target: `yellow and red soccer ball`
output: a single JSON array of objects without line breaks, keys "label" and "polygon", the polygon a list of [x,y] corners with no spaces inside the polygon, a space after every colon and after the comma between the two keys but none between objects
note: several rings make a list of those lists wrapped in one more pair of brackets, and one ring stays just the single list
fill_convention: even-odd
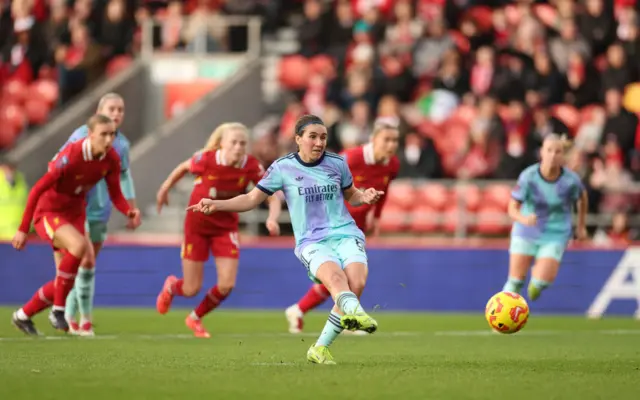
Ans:
[{"label": "yellow and red soccer ball", "polygon": [[485,316],[487,321],[492,329],[500,333],[507,334],[515,333],[521,330],[527,322],[529,315],[529,306],[523,297],[516,293],[503,291],[496,294],[489,299],[485,309]]}]

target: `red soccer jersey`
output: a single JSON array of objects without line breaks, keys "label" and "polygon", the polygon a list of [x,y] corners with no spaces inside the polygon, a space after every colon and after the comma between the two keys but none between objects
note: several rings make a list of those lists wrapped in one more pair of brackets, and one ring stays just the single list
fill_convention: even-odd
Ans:
[{"label": "red soccer jersey", "polygon": [[74,217],[84,216],[86,206],[86,195],[102,178],[106,179],[110,196],[116,208],[125,215],[129,213],[130,208],[121,191],[120,184],[120,160],[116,151],[112,148],[99,159],[94,159],[89,138],[71,143],[59,152],[49,164],[48,172],[33,186],[30,192],[20,228],[21,232],[28,232],[31,220],[47,213],[57,213]]},{"label": "red soccer jersey", "polygon": [[[197,204],[202,198],[221,199],[228,199],[246,193],[248,185],[257,183],[264,173],[264,169],[257,159],[250,155],[246,155],[238,166],[228,166],[223,159],[221,150],[215,151],[203,151],[195,153],[191,160],[190,172],[196,176],[193,190],[189,201],[189,205]],[[223,212],[217,212],[208,216],[202,213],[188,213],[185,222],[185,229],[191,229],[198,233],[206,235],[238,230],[239,218],[237,213]]]},{"label": "red soccer jersey", "polygon": [[[398,158],[394,156],[385,163],[376,163],[372,144],[365,145],[347,150],[343,153],[351,170],[354,180],[355,186],[362,189],[372,188],[387,193],[390,182],[395,179],[398,173],[400,165]],[[386,198],[386,194],[374,205],[363,205],[358,207],[354,207],[347,203],[347,207],[352,215],[366,215],[373,209],[375,218],[379,218],[382,212]],[[356,218],[356,221],[361,229],[365,230],[361,219]]]}]

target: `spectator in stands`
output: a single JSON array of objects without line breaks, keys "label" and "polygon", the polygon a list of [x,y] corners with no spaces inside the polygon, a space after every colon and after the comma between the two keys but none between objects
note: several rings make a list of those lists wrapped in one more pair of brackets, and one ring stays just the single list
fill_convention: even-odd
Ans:
[{"label": "spectator in stands", "polygon": [[317,0],[306,0],[304,3],[304,18],[303,22],[298,29],[298,38],[301,44],[301,54],[308,57],[316,55],[325,50],[325,46],[323,33],[322,4]]},{"label": "spectator in stands", "polygon": [[393,52],[406,66],[410,65],[411,56],[411,52],[417,40],[422,36],[424,29],[424,24],[419,20],[414,18],[413,6],[410,1],[404,0],[397,1],[393,9],[394,17],[392,22],[387,26],[385,34],[385,40],[382,45],[387,51],[387,53]]},{"label": "spectator in stands", "polygon": [[3,49],[12,32],[12,22],[10,0],[0,0],[0,49]]},{"label": "spectator in stands", "polygon": [[166,15],[162,18],[161,39],[162,49],[165,51],[174,51],[183,47],[182,36],[182,30],[184,26],[183,9],[183,5],[182,1],[172,0],[168,5]]},{"label": "spectator in stands", "polygon": [[[528,87],[530,91],[539,94],[538,104],[550,106],[559,103],[563,100],[563,95],[566,89],[566,81],[553,64],[548,54],[544,51],[537,51],[534,56],[535,81],[532,87]],[[530,104],[529,100],[527,103]]]},{"label": "spectator in stands", "polygon": [[537,158],[536,155],[538,154],[544,140],[547,136],[554,133],[560,135],[564,134],[568,135],[569,131],[566,125],[556,118],[551,116],[548,109],[549,108],[541,107],[535,109],[533,112],[533,118],[530,130],[526,137],[526,145],[527,151],[532,158]]},{"label": "spectator in stands", "polygon": [[401,55],[394,51],[388,51],[387,55],[382,53],[379,67],[376,71],[374,80],[375,84],[374,86],[380,96],[387,95],[395,96],[403,102],[409,102],[413,93],[415,86],[415,80],[409,68],[402,63]]},{"label": "spectator in stands", "polygon": [[565,96],[565,102],[579,108],[598,102],[600,99],[600,93],[601,87],[600,80],[600,76],[592,65],[587,63],[583,57],[579,52],[571,51],[568,56],[568,68],[566,72],[566,76],[568,84]]},{"label": "spectator in stands", "polygon": [[613,89],[608,89],[605,94],[605,105],[607,117],[601,142],[604,146],[609,141],[615,141],[619,147],[623,152],[622,156],[625,166],[629,166],[630,156],[629,151],[635,148],[635,139],[636,129],[638,125],[638,119],[635,115],[630,113],[622,107],[622,94],[619,90]]},{"label": "spectator in stands", "polygon": [[602,73],[602,90],[615,89],[623,91],[626,85],[632,81],[631,71],[627,62],[623,47],[618,42],[608,47],[606,55],[607,67]]},{"label": "spectator in stands", "polygon": [[13,78],[29,84],[37,75],[40,68],[46,60],[47,56],[47,51],[42,34],[41,27],[29,13],[29,9],[15,8],[14,13],[13,34],[8,39],[2,51],[2,70],[0,73],[0,81]]},{"label": "spectator in stands", "polygon": [[436,75],[439,67],[440,60],[444,57],[445,53],[455,47],[455,43],[446,30],[445,20],[439,19],[429,23],[422,38],[417,41],[413,54],[413,74],[418,78],[431,78]]},{"label": "spectator in stands", "polygon": [[585,0],[585,12],[580,15],[579,19],[580,33],[589,45],[594,56],[602,55],[615,38],[616,30],[615,32],[616,25],[612,15],[613,11],[613,1],[608,2],[608,9],[605,10],[604,0]]},{"label": "spectator in stands", "polygon": [[347,120],[340,125],[338,132],[340,143],[344,150],[361,145],[367,142],[372,131],[370,103],[364,100],[360,100],[353,103]]},{"label": "spectator in stands", "polygon": [[428,178],[441,178],[443,175],[441,164],[440,156],[435,147],[433,140],[429,138],[423,137],[415,133],[410,133],[406,135],[404,148],[402,148],[399,155],[400,165],[399,177],[406,178],[417,178],[421,179]]},{"label": "spectator in stands", "polygon": [[211,7],[211,0],[198,0],[196,8],[190,15],[185,27],[183,34],[183,38],[186,43],[189,50],[194,51],[198,48],[197,41],[202,40],[201,48],[207,52],[216,52],[226,50],[226,38],[227,30],[223,19],[220,14],[218,9]]},{"label": "spectator in stands", "polygon": [[100,46],[96,44],[90,36],[87,25],[77,24],[71,26],[71,42],[69,46],[61,45],[56,49],[55,55],[60,83],[61,101],[65,102],[80,92],[87,86],[95,82],[101,75],[103,71],[103,59]]},{"label": "spectator in stands", "polygon": [[69,13],[65,3],[56,2],[51,4],[49,17],[45,24],[45,31],[49,41],[49,49],[55,49],[64,43],[69,43],[70,39],[69,26]]},{"label": "spectator in stands", "polygon": [[327,47],[327,53],[333,57],[341,64],[344,62],[348,48],[352,38],[354,25],[355,21],[349,0],[337,0],[335,7],[335,13],[328,13],[326,25],[324,25],[324,34]]},{"label": "spectator in stands", "polygon": [[550,53],[553,60],[558,69],[563,73],[567,71],[569,67],[570,55],[576,53],[582,56],[583,60],[589,60],[591,55],[591,50],[587,42],[578,34],[574,19],[566,19],[561,21],[560,26],[560,36],[551,40],[549,45],[550,47]]},{"label": "spectator in stands", "polygon": [[596,108],[591,115],[590,119],[583,121],[575,136],[574,145],[580,150],[590,154],[596,153],[600,144],[606,119],[606,115],[604,110],[600,108]]},{"label": "spectator in stands", "polygon": [[100,27],[100,33],[98,37],[98,42],[103,46],[103,54],[109,58],[129,52],[133,35],[134,27],[131,21],[126,18],[126,7],[123,0],[110,0],[106,6],[106,12]]}]

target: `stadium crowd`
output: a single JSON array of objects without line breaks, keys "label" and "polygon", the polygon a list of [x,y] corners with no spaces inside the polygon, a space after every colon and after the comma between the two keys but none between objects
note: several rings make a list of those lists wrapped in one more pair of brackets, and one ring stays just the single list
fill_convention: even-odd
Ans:
[{"label": "stadium crowd", "polygon": [[545,136],[553,132],[564,134],[573,139],[574,145],[568,157],[570,167],[579,172],[589,187],[592,212],[626,212],[637,208],[637,196],[616,193],[640,178],[640,137],[637,118],[640,45],[636,1],[572,0],[532,1],[351,0],[322,1],[305,0],[298,35],[301,45],[300,53],[284,58],[281,70],[281,81],[294,95],[283,117],[279,134],[284,147],[290,142],[292,121],[303,112],[321,114],[331,126],[330,147],[337,151],[364,143],[375,118],[397,118],[403,135],[401,177],[423,178],[516,179],[521,170],[537,160],[538,151]]}]

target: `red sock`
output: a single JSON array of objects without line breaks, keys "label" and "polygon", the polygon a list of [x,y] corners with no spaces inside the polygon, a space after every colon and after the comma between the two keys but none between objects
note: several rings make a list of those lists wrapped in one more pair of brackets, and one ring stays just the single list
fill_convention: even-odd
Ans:
[{"label": "red sock", "polygon": [[53,306],[55,310],[64,310],[66,299],[70,291],[72,290],[77,272],[80,265],[81,259],[68,252],[66,252],[60,263],[55,281],[55,288]]},{"label": "red sock", "polygon": [[329,292],[324,285],[318,284],[314,284],[303,297],[299,300],[298,305],[302,313],[306,313],[320,305],[327,300],[330,296]]},{"label": "red sock", "polygon": [[182,279],[178,279],[170,288],[170,293],[174,295],[175,296],[183,296],[183,292],[182,289],[184,280]]},{"label": "red sock", "polygon": [[49,307],[53,303],[54,291],[54,280],[48,282],[40,288],[38,290],[33,296],[22,308],[25,314],[30,318],[34,315]]},{"label": "red sock", "polygon": [[218,289],[218,286],[216,285],[208,291],[205,297],[202,301],[196,308],[194,311],[195,315],[199,318],[201,318],[219,306],[221,302],[229,296],[229,293],[225,295],[221,294]]}]

